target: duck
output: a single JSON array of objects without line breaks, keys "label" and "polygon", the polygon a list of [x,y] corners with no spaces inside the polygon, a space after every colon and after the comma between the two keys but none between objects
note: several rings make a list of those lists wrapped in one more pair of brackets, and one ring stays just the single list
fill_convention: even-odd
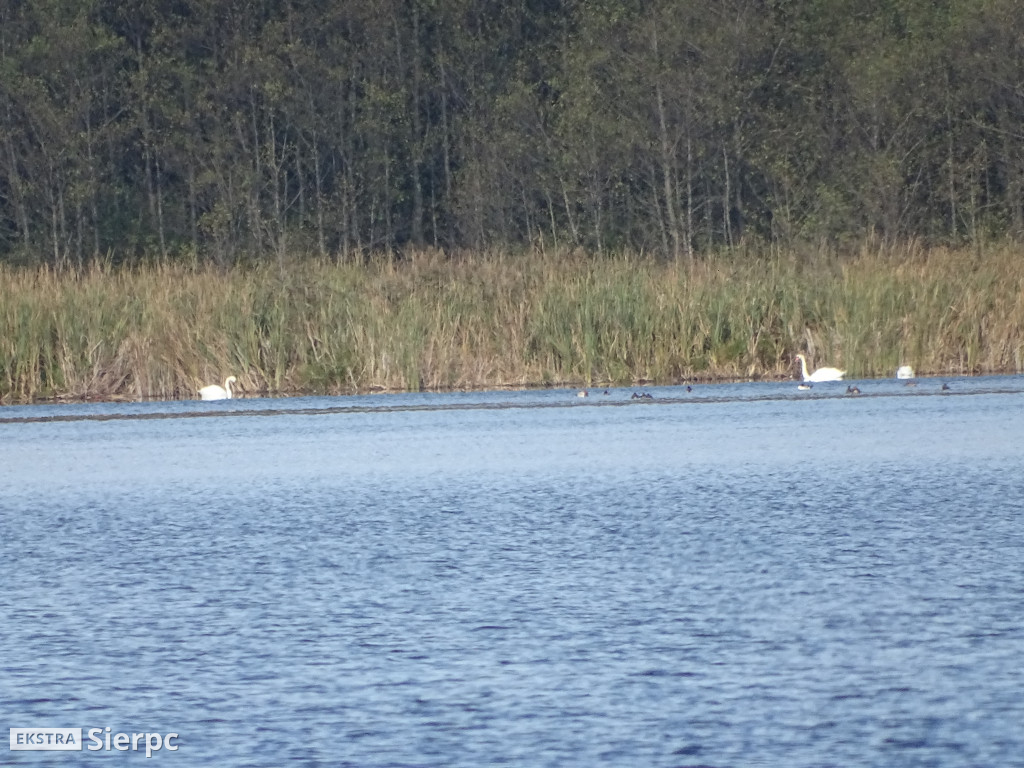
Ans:
[{"label": "duck", "polygon": [[833,367],[822,367],[817,369],[812,373],[808,373],[806,359],[803,354],[798,354],[794,357],[800,361],[803,381],[818,382],[841,381],[846,372]]},{"label": "duck", "polygon": [[198,390],[201,399],[207,401],[232,399],[231,385],[236,382],[236,377],[233,375],[226,377],[223,387],[216,385],[211,385],[205,386]]},{"label": "duck", "polygon": [[803,390],[804,391],[812,389],[812,385],[809,383],[802,383],[798,385],[797,389],[799,390]]},{"label": "duck", "polygon": [[856,386],[848,386],[846,391],[848,395],[849,394],[857,395],[861,393],[860,389]]},{"label": "duck", "polygon": [[588,397],[589,393],[587,389],[584,389],[577,392],[577,397],[584,398]]}]

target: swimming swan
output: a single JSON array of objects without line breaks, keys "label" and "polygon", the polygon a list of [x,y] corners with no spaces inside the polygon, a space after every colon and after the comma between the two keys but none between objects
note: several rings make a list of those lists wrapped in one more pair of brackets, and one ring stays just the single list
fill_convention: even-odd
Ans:
[{"label": "swimming swan", "polygon": [[232,375],[225,380],[224,387],[216,385],[209,385],[201,388],[199,392],[201,399],[207,401],[228,399],[232,399],[231,384],[236,382],[236,377]]},{"label": "swimming swan", "polygon": [[899,379],[911,379],[915,378],[915,373],[913,368],[909,365],[901,365],[896,372],[896,377]]},{"label": "swimming swan", "polygon": [[796,357],[801,363],[803,381],[817,382],[838,381],[842,380],[845,373],[846,372],[832,367],[824,367],[816,369],[813,373],[809,374],[806,363],[806,357],[802,354],[797,354]]}]

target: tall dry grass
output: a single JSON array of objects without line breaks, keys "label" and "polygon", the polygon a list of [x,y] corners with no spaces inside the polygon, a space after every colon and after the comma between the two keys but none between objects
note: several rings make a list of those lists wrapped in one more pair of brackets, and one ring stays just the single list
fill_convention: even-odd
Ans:
[{"label": "tall dry grass", "polygon": [[96,267],[84,273],[0,268],[0,400],[11,402],[48,398],[190,398],[199,386],[235,373],[243,393],[347,393],[378,388],[396,390],[670,382],[688,378],[792,377],[792,354],[806,351],[818,364],[840,365],[856,377],[890,376],[899,364],[910,363],[923,375],[1021,371],[1024,325],[1024,251],[1008,246],[978,252],[907,246],[897,252],[867,248],[845,259],[727,254],[693,264],[660,262],[636,256],[589,259],[573,253],[460,255],[418,254],[400,261],[382,257],[361,265],[303,261],[286,273],[275,267],[223,271],[163,265],[129,269]]}]

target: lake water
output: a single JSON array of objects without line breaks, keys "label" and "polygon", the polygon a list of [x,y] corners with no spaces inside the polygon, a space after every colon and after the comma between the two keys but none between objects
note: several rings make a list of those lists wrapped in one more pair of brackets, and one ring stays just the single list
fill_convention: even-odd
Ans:
[{"label": "lake water", "polygon": [[[0,409],[0,721],[11,727],[65,727],[178,735],[176,751],[159,750],[151,760],[180,766],[1024,766],[1024,379],[1017,377],[938,380],[857,382],[863,394],[846,395],[847,381],[798,392],[794,382],[648,388],[651,399],[632,399],[633,390],[502,392],[195,402],[7,407]],[[143,751],[6,752],[2,764],[66,766],[146,759]]]}]

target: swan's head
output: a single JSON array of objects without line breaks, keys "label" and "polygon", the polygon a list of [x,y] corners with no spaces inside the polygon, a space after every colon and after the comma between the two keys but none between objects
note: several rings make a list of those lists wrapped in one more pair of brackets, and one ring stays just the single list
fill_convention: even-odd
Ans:
[{"label": "swan's head", "polygon": [[236,377],[232,375],[233,376],[229,376],[226,380],[228,383],[232,383],[232,384],[236,382]]}]

